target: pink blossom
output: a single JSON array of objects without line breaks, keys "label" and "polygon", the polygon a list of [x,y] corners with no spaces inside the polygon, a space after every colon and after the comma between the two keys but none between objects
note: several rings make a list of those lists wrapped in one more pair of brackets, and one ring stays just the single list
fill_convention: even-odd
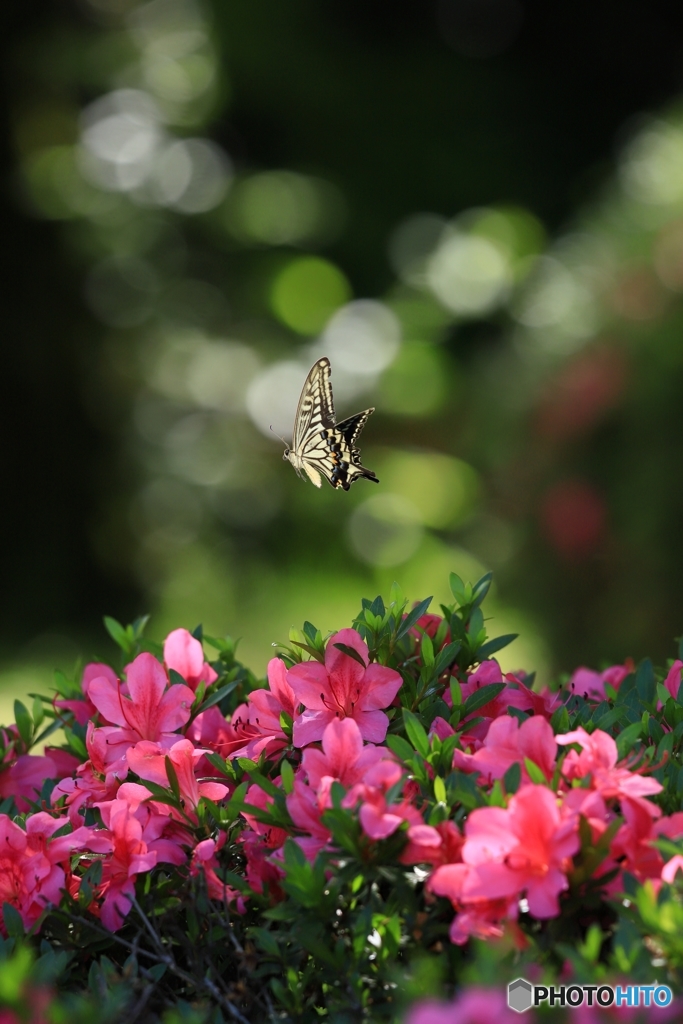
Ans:
[{"label": "pink blossom", "polygon": [[370,767],[364,777],[364,781],[354,786],[342,800],[342,806],[352,808],[360,799],[359,821],[366,835],[375,840],[383,839],[393,834],[405,820],[411,825],[423,824],[421,816],[409,800],[404,799],[398,803],[388,803],[387,798],[388,792],[402,779],[403,769],[396,763],[385,759]]},{"label": "pink blossom", "polygon": [[130,697],[125,696],[119,683],[114,684],[110,678],[100,677],[91,682],[89,691],[92,702],[107,722],[120,728],[118,735],[120,744],[132,745],[141,739],[157,742],[167,740],[189,720],[194,695],[190,687],[181,684],[169,685],[165,670],[151,654],[143,653],[136,657],[127,670],[127,684]]},{"label": "pink blossom", "polygon": [[593,701],[602,701],[606,699],[605,684],[610,685],[614,690],[618,690],[623,681],[634,669],[634,663],[629,659],[622,665],[611,666],[600,672],[584,667],[577,668],[569,681],[569,687],[572,692]]},{"label": "pink blossom", "polygon": [[683,667],[683,661],[679,660],[675,660],[672,665],[665,679],[663,684],[670,694],[676,701],[681,682],[681,670]]},{"label": "pink blossom", "polygon": [[[324,665],[316,661],[304,662],[289,669],[288,680],[297,701],[303,704],[306,710],[294,723],[293,740],[295,746],[301,747],[321,739],[326,726],[335,719],[354,718],[363,738],[373,743],[382,742],[386,736],[389,720],[382,709],[389,707],[403,682],[396,671],[377,664],[369,664],[368,647],[354,629],[344,629],[331,637],[327,644]],[[336,648],[335,643],[342,643],[358,652],[363,664]]]},{"label": "pink blossom", "polygon": [[45,780],[54,777],[56,773],[55,763],[49,757],[26,754],[22,754],[16,758],[0,765],[0,798],[13,797],[19,811],[23,813],[29,810],[30,803],[36,801],[42,789]]},{"label": "pink blossom", "polygon": [[302,756],[301,769],[314,789],[318,789],[326,778],[340,782],[347,789],[362,781],[369,768],[384,758],[394,759],[392,753],[386,747],[378,747],[372,744],[364,745],[360,729],[354,718],[332,719],[322,734],[322,750],[312,747],[307,747]]},{"label": "pink blossom", "polygon": [[263,750],[267,751],[268,756],[273,756],[290,742],[281,727],[280,717],[283,713],[293,720],[299,704],[287,679],[287,671],[284,663],[281,659],[275,658],[269,662],[267,671],[269,688],[253,690],[249,693],[246,704],[240,705],[232,715],[231,724],[234,731],[234,740],[230,746],[229,757],[244,756],[257,761]]},{"label": "pink blossom", "polygon": [[195,766],[204,754],[203,750],[195,748],[188,739],[180,739],[165,751],[159,744],[143,740],[128,749],[126,757],[130,768],[141,778],[165,787],[169,786],[166,764],[166,757],[170,760],[176,773],[181,799],[186,813],[195,811],[201,796],[219,802],[229,794],[227,785],[211,781],[199,782],[195,774]]},{"label": "pink blossom", "polygon": [[81,725],[87,725],[88,721],[94,718],[97,710],[90,698],[89,692],[91,683],[94,679],[103,678],[108,679],[114,687],[119,683],[116,674],[110,666],[102,663],[88,663],[83,670],[81,685],[83,699],[54,699],[55,708],[71,711],[77,723]]},{"label": "pink blossom", "polygon": [[[521,709],[528,708],[530,701],[527,690],[522,692],[504,677],[497,661],[492,659],[483,662],[468,677],[466,681],[460,684],[463,705],[471,695],[484,686],[499,683],[506,683],[505,688],[495,697],[486,704],[472,712],[461,724],[460,728],[467,727],[468,719],[480,718],[484,719],[469,730],[463,738],[464,743],[471,739],[482,741],[492,720],[508,714],[508,707],[512,706]],[[448,706],[452,708],[452,698],[448,688],[442,697]]]},{"label": "pink blossom", "polygon": [[465,839],[453,821],[446,821],[433,826],[422,824],[413,824],[407,829],[408,843],[399,857],[401,863],[407,865],[423,863],[429,863],[436,867],[442,864],[459,862],[461,858],[461,850]]},{"label": "pink blossom", "polygon": [[646,778],[622,766],[617,766],[618,749],[613,738],[603,731],[599,729],[590,734],[580,727],[569,733],[556,736],[556,742],[561,745],[576,743],[582,747],[581,753],[570,751],[563,762],[562,773],[568,780],[585,778],[590,773],[593,787],[599,790],[605,799],[629,800],[639,802],[652,817],[658,817],[661,812],[652,802],[642,798],[660,792],[663,786],[654,778]]},{"label": "pink blossom", "polygon": [[163,650],[164,661],[168,669],[172,669],[180,675],[192,690],[195,692],[200,682],[204,682],[209,687],[218,677],[217,673],[204,659],[202,644],[185,629],[180,628],[171,632],[165,639]]},{"label": "pink blossom", "polygon": [[554,794],[546,786],[528,785],[522,787],[510,801],[507,809],[493,807],[476,809],[469,815],[465,827],[466,840],[462,849],[462,865],[447,864],[436,868],[428,883],[430,890],[449,897],[454,906],[461,911],[451,930],[452,941],[465,941],[468,934],[495,934],[502,916],[514,916],[513,906],[522,892],[526,892],[530,911],[537,919],[555,916],[559,913],[558,894],[569,886],[566,877],[572,855],[580,848],[576,819],[563,820]]},{"label": "pink blossom", "polygon": [[672,885],[676,875],[679,870],[683,871],[683,855],[675,855],[665,864],[661,871],[661,879]]},{"label": "pink blossom", "polygon": [[[473,986],[460,993],[453,1002],[447,1003],[431,1000],[421,1002],[413,1006],[406,1017],[405,1024],[493,1024],[516,1024],[519,1016],[508,1008],[506,997],[502,991],[497,989],[489,989]],[[529,1024],[533,1024],[534,1016],[525,1016]]]},{"label": "pink blossom", "polygon": [[214,900],[225,902],[235,901],[239,912],[244,912],[244,900],[238,892],[225,884],[216,873],[220,866],[216,855],[225,844],[227,837],[226,832],[221,832],[218,839],[208,838],[198,843],[193,851],[190,863],[190,873],[193,877],[202,874],[205,880],[209,897]]},{"label": "pink blossom", "polygon": [[99,894],[102,899],[100,913],[102,922],[109,931],[116,931],[122,926],[135,896],[135,881],[138,874],[152,870],[158,859],[158,852],[149,850],[143,838],[143,828],[126,801],[117,799],[102,805],[100,809],[107,828],[107,835],[97,837],[109,840],[109,855],[102,860],[103,870]]},{"label": "pink blossom", "polygon": [[528,781],[528,775],[524,763],[525,757],[534,762],[543,772],[547,779],[551,778],[555,769],[556,744],[552,728],[544,718],[533,716],[521,723],[513,716],[503,716],[491,722],[482,747],[472,755],[456,750],[453,757],[453,766],[459,770],[480,772],[483,778],[500,779],[515,762],[522,765],[522,778]]},{"label": "pink blossom", "polygon": [[[6,815],[0,815],[0,904],[9,903],[18,910],[26,927],[30,927],[39,918],[46,906],[59,904],[66,879],[64,866],[73,850],[83,849],[88,831],[83,829],[53,840],[52,835],[64,825],[63,819],[55,818],[44,812],[38,812],[27,819],[26,833]],[[0,932],[5,935],[4,926],[0,920]]]}]

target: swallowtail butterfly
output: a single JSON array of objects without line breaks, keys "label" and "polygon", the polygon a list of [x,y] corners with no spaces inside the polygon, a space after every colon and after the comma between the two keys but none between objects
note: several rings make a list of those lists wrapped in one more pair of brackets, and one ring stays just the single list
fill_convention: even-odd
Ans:
[{"label": "swallowtail butterfly", "polygon": [[360,476],[379,483],[375,473],[362,466],[360,453],[355,443],[374,408],[367,409],[336,424],[330,373],[330,361],[324,356],[314,364],[308,374],[301,393],[294,421],[292,446],[285,449],[283,459],[291,463],[300,477],[302,469],[317,488],[321,487],[321,474],[335,488],[349,489],[352,482]]}]

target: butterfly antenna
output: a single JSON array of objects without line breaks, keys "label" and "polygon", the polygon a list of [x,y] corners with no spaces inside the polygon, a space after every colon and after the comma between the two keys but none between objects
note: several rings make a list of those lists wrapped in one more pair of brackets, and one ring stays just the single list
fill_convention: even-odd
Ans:
[{"label": "butterfly antenna", "polygon": [[269,428],[275,435],[275,436],[279,438],[286,447],[288,447],[288,442],[274,431],[272,426],[271,424]]}]

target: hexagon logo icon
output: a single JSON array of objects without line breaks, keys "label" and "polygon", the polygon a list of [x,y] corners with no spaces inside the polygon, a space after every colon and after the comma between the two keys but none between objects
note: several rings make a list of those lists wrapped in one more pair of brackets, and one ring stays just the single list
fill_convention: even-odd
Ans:
[{"label": "hexagon logo icon", "polygon": [[518,978],[508,985],[508,993],[507,1000],[509,1008],[521,1013],[526,1011],[531,1008],[533,1000],[532,997],[532,986],[529,982],[522,978]]}]

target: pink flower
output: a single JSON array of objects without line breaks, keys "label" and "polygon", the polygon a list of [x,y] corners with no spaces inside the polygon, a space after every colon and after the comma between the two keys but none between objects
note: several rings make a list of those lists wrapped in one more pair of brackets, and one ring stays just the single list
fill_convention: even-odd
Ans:
[{"label": "pink flower", "polygon": [[580,849],[576,818],[562,819],[555,795],[543,785],[526,785],[511,799],[507,809],[493,807],[476,809],[469,815],[465,827],[466,840],[462,849],[462,864],[448,864],[438,867],[428,881],[428,888],[437,894],[447,896],[460,913],[451,927],[452,942],[464,942],[470,933],[482,937],[501,933],[500,922],[504,917],[515,917],[518,897],[526,891],[530,912],[537,918],[553,917],[559,913],[558,895],[568,887],[566,874],[570,866],[570,857]]},{"label": "pink flower", "polygon": [[363,782],[353,787],[342,801],[342,806],[352,808],[360,801],[359,819],[365,834],[376,841],[392,835],[405,820],[411,825],[423,825],[422,817],[409,800],[404,799],[399,803],[387,803],[388,792],[402,779],[403,769],[396,762],[384,760],[377,763],[366,772]]},{"label": "pink flower", "polygon": [[[498,1024],[516,1024],[518,1016],[508,1008],[506,998],[502,990],[471,987],[459,994],[453,1002],[448,1004],[431,1000],[421,1002],[413,1006],[406,1017],[405,1024],[490,1024],[494,1021]],[[534,1016],[524,1018],[532,1024]]]},{"label": "pink flower", "polygon": [[[369,664],[368,647],[354,629],[344,629],[331,637],[327,645],[324,665],[314,661],[298,664],[289,669],[288,680],[297,701],[303,704],[306,710],[294,723],[293,740],[295,746],[302,747],[321,739],[326,726],[335,719],[354,718],[363,738],[374,743],[383,742],[390,722],[382,709],[389,706],[401,687],[402,679],[396,671],[377,664]],[[358,652],[363,664],[336,648],[335,643],[342,643]]]},{"label": "pink flower", "polygon": [[85,725],[95,717],[96,709],[89,696],[90,685],[94,679],[101,678],[107,679],[116,687],[118,680],[116,674],[110,666],[102,663],[88,663],[83,670],[81,684],[83,699],[54,699],[55,708],[71,711],[79,725]]},{"label": "pink flower", "polygon": [[[65,824],[64,819],[54,818],[43,811],[28,817],[26,833],[6,815],[0,815],[0,904],[9,903],[18,910],[26,927],[33,925],[41,915],[46,906],[59,904],[66,877],[63,864],[68,865],[70,854],[84,846],[88,830],[81,829],[53,840],[52,835]],[[4,926],[0,919],[0,932],[5,935]]]},{"label": "pink flower", "polygon": [[293,719],[299,704],[287,679],[286,667],[281,659],[275,658],[269,662],[267,670],[269,689],[257,689],[249,693],[246,703],[235,709],[231,721],[234,737],[230,744],[229,757],[245,756],[256,761],[265,749],[270,757],[290,743],[280,724],[280,717],[282,713]]},{"label": "pink flower", "polygon": [[28,811],[31,802],[36,801],[46,779],[54,778],[56,774],[56,767],[51,758],[44,756],[39,756],[28,754],[23,754],[15,759],[0,766],[0,799],[13,796],[18,809],[22,813]]},{"label": "pink flower", "polygon": [[[506,683],[505,688],[495,697],[486,704],[468,715],[460,727],[467,726],[467,720],[481,717],[485,720],[477,724],[462,738],[465,743],[468,739],[483,740],[491,721],[507,714],[509,705],[523,710],[529,707],[530,701],[527,687],[523,693],[503,676],[500,666],[494,658],[483,662],[470,674],[465,682],[461,683],[462,703],[483,686],[499,683]],[[447,688],[443,698],[448,707],[452,707],[452,696]]]},{"label": "pink flower", "polygon": [[100,913],[102,922],[107,929],[113,932],[122,926],[135,896],[135,881],[139,873],[150,871],[157,864],[158,856],[156,851],[149,851],[143,837],[143,828],[126,801],[117,799],[100,806],[107,830],[106,836],[99,835],[99,840],[107,838],[109,845],[109,855],[102,859],[103,871],[99,894],[102,898]]},{"label": "pink flower", "polygon": [[543,772],[547,779],[551,778],[555,769],[556,744],[552,728],[544,718],[533,716],[521,723],[511,716],[503,716],[492,721],[481,748],[475,754],[466,754],[458,750],[454,751],[453,766],[464,771],[479,771],[485,779],[500,779],[512,764],[520,763],[522,767],[522,777],[528,782],[528,775],[524,763],[525,757],[534,762]]},{"label": "pink flower", "polygon": [[168,669],[178,672],[192,690],[195,692],[201,680],[210,686],[218,677],[217,673],[204,659],[202,644],[185,629],[180,628],[171,632],[165,640],[163,649],[164,661]]},{"label": "pink flower", "polygon": [[407,829],[408,843],[399,857],[401,863],[407,865],[423,863],[429,863],[435,866],[448,863],[455,863],[461,861],[461,850],[464,842],[464,838],[453,821],[446,821],[434,826],[423,824],[414,824]]},{"label": "pink flower", "polygon": [[92,702],[108,723],[121,728],[118,733],[120,745],[132,745],[141,739],[157,742],[167,740],[189,720],[194,695],[190,687],[178,684],[169,687],[166,673],[161,665],[151,654],[143,653],[135,658],[127,672],[127,684],[130,697],[124,696],[120,683],[114,684],[110,678],[100,677],[91,682],[89,691]]},{"label": "pink flower", "polygon": [[203,750],[195,748],[188,739],[180,739],[167,750],[162,749],[158,744],[143,740],[127,750],[127,760],[130,767],[139,777],[165,787],[169,786],[166,764],[167,756],[172,764],[177,776],[181,799],[186,813],[194,812],[202,796],[215,801],[220,801],[228,795],[229,790],[226,785],[212,781],[198,782],[195,773],[195,766],[204,754]]},{"label": "pink flower", "polygon": [[613,689],[617,690],[623,681],[634,669],[633,662],[629,659],[622,665],[611,666],[600,673],[585,667],[578,668],[573,674],[569,683],[569,687],[572,692],[594,701],[602,701],[606,699],[605,684],[609,684]]},{"label": "pink flower", "polygon": [[617,747],[613,738],[599,728],[590,735],[581,727],[569,733],[556,736],[556,742],[561,745],[576,743],[582,747],[581,752],[569,751],[563,763],[562,772],[567,780],[580,779],[590,774],[592,778],[592,784],[606,800],[611,799],[628,800],[640,802],[643,808],[653,817],[658,817],[661,812],[658,807],[643,797],[661,792],[662,786],[657,780],[644,777],[621,766],[617,766]]},{"label": "pink flower", "polygon": [[681,669],[683,669],[683,661],[679,660],[675,660],[672,665],[664,681],[664,685],[674,699],[676,701],[681,682]]},{"label": "pink flower", "polygon": [[369,768],[376,764],[385,757],[392,759],[389,749],[371,744],[364,745],[360,729],[354,718],[332,719],[322,734],[322,750],[309,746],[303,753],[301,770],[307,777],[309,783],[314,789],[318,789],[326,779],[339,782],[347,789],[362,781]]},{"label": "pink flower", "polygon": [[217,841],[211,838],[206,839],[198,843],[193,851],[190,864],[190,873],[193,877],[202,874],[206,882],[208,895],[211,899],[225,902],[236,901],[238,912],[244,912],[244,901],[238,892],[225,884],[219,877],[216,872],[220,866],[217,857],[218,852],[224,845],[228,835],[222,831]]}]

